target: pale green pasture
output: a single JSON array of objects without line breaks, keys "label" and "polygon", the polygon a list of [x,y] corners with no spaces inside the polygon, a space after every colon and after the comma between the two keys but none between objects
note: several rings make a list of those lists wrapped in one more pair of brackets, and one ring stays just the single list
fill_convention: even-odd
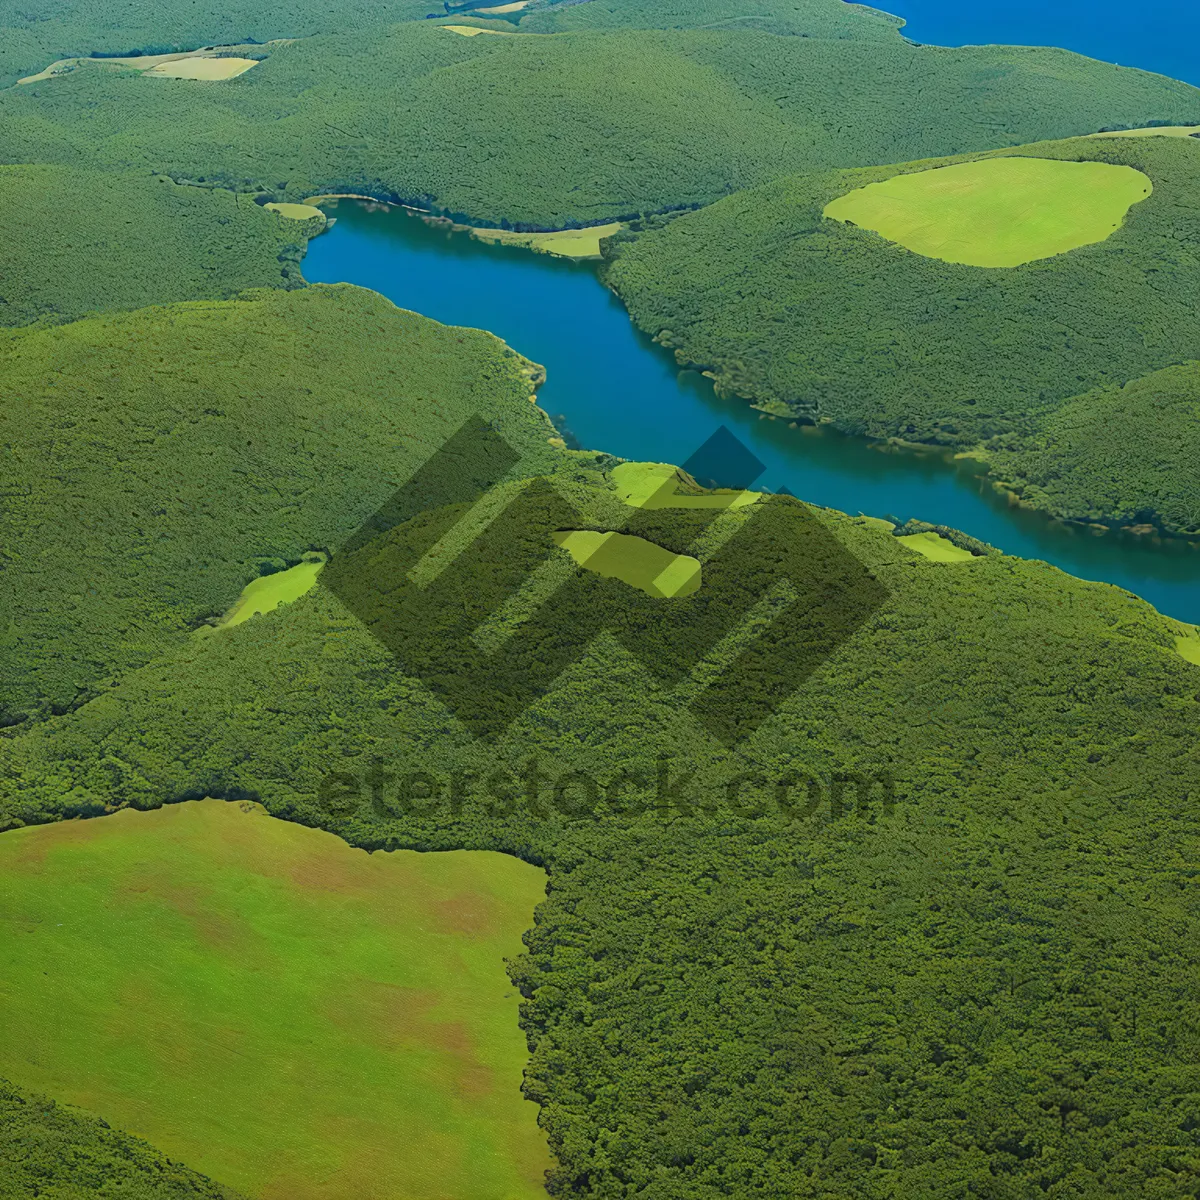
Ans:
[{"label": "pale green pasture", "polygon": [[219,629],[234,627],[256,616],[272,611],[282,605],[292,603],[313,587],[324,564],[324,558],[313,555],[291,568],[255,579],[244,588],[237,602],[218,624]]},{"label": "pale green pasture", "polygon": [[580,531],[558,531],[552,535],[556,543],[568,552],[579,565],[600,575],[618,579],[657,598],[678,598],[694,593],[701,586],[701,563],[694,557],[676,554],[641,537],[612,532]]},{"label": "pale green pasture", "polygon": [[978,160],[889,178],[845,194],[826,205],[824,216],[869,229],[915,253],[948,262],[987,268],[1013,267],[1106,240],[1121,226],[1130,207],[1152,194],[1151,179],[1129,166],[1009,156]]},{"label": "pale green pasture", "polygon": [[542,870],[495,852],[366,853],[325,832],[270,817],[259,806],[207,800],[0,833],[0,1074],[29,1089],[84,1108],[255,1200],[537,1200],[550,1159],[534,1106],[520,1092],[528,1050],[518,1020],[519,996],[505,973],[504,958],[522,953],[521,937],[546,886]]},{"label": "pale green pasture", "polygon": [[971,560],[976,557],[968,551],[957,546],[941,535],[931,531],[901,536],[897,540],[915,551],[936,562],[958,562]]}]

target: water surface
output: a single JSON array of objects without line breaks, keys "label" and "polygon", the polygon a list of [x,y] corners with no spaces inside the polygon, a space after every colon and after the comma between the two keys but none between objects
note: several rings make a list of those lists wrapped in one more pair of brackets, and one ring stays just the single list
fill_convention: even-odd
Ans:
[{"label": "water surface", "polygon": [[969,465],[950,464],[940,455],[890,452],[863,441],[764,417],[739,399],[718,399],[705,376],[678,368],[672,356],[635,328],[618,299],[598,282],[594,263],[565,261],[513,247],[488,245],[428,224],[404,211],[344,201],[327,207],[337,225],[310,243],[303,273],[312,282],[348,282],[376,290],[398,304],[443,322],[489,329],[549,372],[538,401],[577,443],[625,458],[681,463],[723,423],[767,466],[757,485],[776,492],[784,487],[806,501],[845,511],[902,520],[916,518],[961,529],[1009,553],[1050,562],[1081,578],[1110,582],[1149,600],[1162,611],[1185,621],[1200,622],[1200,547],[1182,541],[1093,534],[1014,507]]},{"label": "water surface", "polygon": [[1151,0],[1137,5],[1113,0],[967,0],[884,0],[876,6],[907,20],[903,33],[910,40],[933,45],[1003,44],[1060,46],[1105,61],[1160,73],[1200,85],[1200,4],[1195,0]]}]

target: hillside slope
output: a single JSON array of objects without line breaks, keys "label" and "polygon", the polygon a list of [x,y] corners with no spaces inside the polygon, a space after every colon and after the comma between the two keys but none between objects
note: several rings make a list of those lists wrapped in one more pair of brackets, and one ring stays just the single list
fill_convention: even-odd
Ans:
[{"label": "hillside slope", "polygon": [[0,166],[0,210],[5,214],[6,234],[0,245],[0,325],[23,325],[42,318],[59,321],[98,311],[136,308],[155,303],[226,297],[249,287],[301,287],[299,263],[305,238],[319,228],[319,223],[286,221],[241,196],[215,189],[180,186],[164,177],[145,172],[103,171],[50,166]]},{"label": "hillside slope", "polygon": [[[611,243],[607,277],[639,325],[687,360],[713,370],[720,386],[778,414],[833,423],[847,432],[938,444],[996,457],[1000,473],[1021,470],[1015,460],[1037,445],[1058,407],[1097,388],[1114,388],[1184,360],[1200,359],[1200,206],[1200,147],[1190,138],[1074,139],[994,153],[1131,165],[1151,178],[1154,193],[1132,208],[1108,240],[1013,268],[983,268],[944,262],[908,251],[867,230],[822,216],[826,203],[856,188],[904,172],[924,171],[958,159],[782,178],[640,234],[622,235]],[[1164,526],[1200,528],[1200,510],[1190,489],[1163,503],[1127,459],[1081,455],[1060,457],[1058,467],[1078,473],[1054,504],[1060,514],[1114,520],[1152,507]],[[1154,440],[1164,475],[1185,478],[1195,469],[1188,442],[1168,407],[1149,405],[1128,413],[1126,427]]]},{"label": "hillside slope", "polygon": [[0,1079],[0,1200],[28,1200],[29,1196],[52,1200],[246,1200],[241,1196],[176,1163],[170,1161],[141,1140],[110,1128],[107,1123],[89,1114],[19,1090]]},{"label": "hillside slope", "polygon": [[[202,795],[257,796],[276,815],[333,830],[357,846],[500,849],[547,867],[551,890],[514,968],[533,1057],[526,1078],[557,1161],[556,1187],[583,1196],[852,1195],[878,1200],[902,1196],[1191,1195],[1200,1032],[1189,997],[1199,950],[1194,861],[1200,842],[1195,802],[1200,670],[1174,651],[1175,626],[1122,592],[1001,555],[934,564],[869,524],[792,504],[786,519],[818,522],[887,587],[887,602],[750,736],[728,749],[695,718],[689,681],[673,686],[611,636],[600,636],[495,740],[474,739],[440,691],[399,665],[324,585],[281,611],[173,649],[77,711],[1,740],[0,815],[28,822]],[[585,515],[605,511],[601,477],[568,469],[552,481]],[[895,776],[894,810],[877,786],[864,801],[835,780],[880,772]],[[557,601],[534,619],[549,652],[572,609]],[[390,546],[427,545],[429,513],[383,535]],[[581,596],[616,620],[621,585],[603,580]],[[478,681],[504,695],[507,653]],[[427,626],[417,644],[471,657]],[[770,643],[787,630],[780,622],[761,631]]]},{"label": "hillside slope", "polygon": [[155,308],[0,336],[0,447],[3,453],[5,504],[0,510],[0,714],[8,719],[69,706],[185,638],[202,620],[225,612],[254,577],[297,561],[305,551],[340,544],[418,463],[474,412],[500,413],[511,439],[537,459],[554,430],[529,400],[533,367],[490,334],[451,328],[396,308],[373,292],[342,286],[248,293],[241,299]]},{"label": "hillside slope", "polygon": [[599,223],[628,214],[700,205],[790,172],[906,161],[1161,121],[1200,124],[1200,89],[1056,50],[986,47],[947,50],[886,41],[779,36],[756,30],[627,30],[464,38],[428,22],[410,22],[382,30],[314,37],[274,48],[254,70],[219,85],[159,79],[94,67],[0,93],[7,161],[143,166],[185,181],[269,190],[276,197],[296,200],[322,191],[351,191],[405,199],[485,222],[547,227]]}]

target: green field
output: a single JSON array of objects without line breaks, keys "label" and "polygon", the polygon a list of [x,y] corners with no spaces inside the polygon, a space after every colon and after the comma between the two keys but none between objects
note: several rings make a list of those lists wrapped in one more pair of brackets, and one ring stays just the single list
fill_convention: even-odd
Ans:
[{"label": "green field", "polygon": [[544,873],[510,856],[482,852],[366,854],[325,833],[268,817],[259,807],[208,800],[12,832],[0,836],[0,913],[5,929],[0,1007],[0,1074],[99,1114],[212,1177],[263,1200],[359,1200],[367,1196],[515,1200],[542,1195],[542,1176],[550,1163],[534,1106],[519,1091],[527,1050],[503,960],[522,951],[521,936],[545,890]]},{"label": "green field", "polygon": [[969,561],[975,558],[969,551],[955,545],[946,538],[934,532],[925,532],[900,536],[898,541],[933,561],[942,562],[952,562]]},{"label": "green field", "polygon": [[575,531],[559,531],[554,536],[555,542],[569,553],[579,565],[606,577],[615,578],[658,598],[685,597],[701,587],[701,563],[691,556],[676,554],[640,537],[613,532]]},{"label": "green field", "polygon": [[872,230],[918,254],[948,262],[983,267],[1013,267],[1107,239],[1120,225],[1129,208],[1152,193],[1151,179],[1132,167],[1014,156],[969,162],[893,177],[848,193],[825,206],[824,216]]},{"label": "green field", "polygon": [[314,555],[291,568],[260,577],[246,586],[236,604],[219,622],[220,628],[235,627],[254,616],[273,611],[281,605],[292,603],[314,586],[325,561],[323,556]]}]

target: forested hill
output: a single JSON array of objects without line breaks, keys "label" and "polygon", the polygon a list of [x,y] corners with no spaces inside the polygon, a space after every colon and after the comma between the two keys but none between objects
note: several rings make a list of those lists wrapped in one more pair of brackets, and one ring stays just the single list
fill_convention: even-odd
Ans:
[{"label": "forested hill", "polygon": [[148,170],[90,170],[53,165],[0,166],[0,211],[5,214],[6,232],[0,243],[0,326],[23,326],[39,319],[61,321],[102,310],[136,308],[155,303],[225,297],[250,287],[292,288],[303,286],[299,263],[307,236],[321,227],[321,221],[289,221],[254,203],[251,197],[211,188],[182,186]]},{"label": "forested hill", "polygon": [[769,5],[755,0],[588,0],[581,4],[533,4],[519,15],[516,26],[523,32],[565,32],[575,30],[635,28],[660,29],[723,28],[734,30],[759,29],[778,34],[818,38],[848,38],[878,41],[894,39],[902,20],[878,9],[841,0],[777,0]]},{"label": "forested hill", "polygon": [[442,7],[438,0],[340,0],[332,5],[322,0],[285,0],[267,5],[250,0],[204,0],[200,3],[150,0],[40,0],[35,4],[19,0],[0,0],[0,88],[43,69],[55,60],[79,56],[153,54],[195,49],[208,45],[258,42],[420,18]]},{"label": "forested hill", "polygon": [[[76,56],[150,54],[196,49],[205,46],[305,37],[320,33],[360,32],[404,21],[427,19],[453,7],[440,0],[340,0],[336,5],[319,0],[287,0],[269,5],[245,0],[206,0],[198,5],[177,0],[158,3],[153,0],[65,0],[33,6],[20,0],[0,0],[0,88],[43,69],[53,61]],[[736,27],[809,37],[885,39],[895,37],[899,20],[873,9],[836,0],[783,0],[766,6],[757,0],[598,0],[566,5],[536,0],[501,25],[537,33],[582,29]]]},{"label": "forested hill", "polygon": [[554,228],[656,210],[701,205],[786,173],[902,161],[1151,123],[1200,123],[1200,89],[1056,50],[980,47],[951,50],[912,46],[901,39],[863,40],[781,36],[754,29],[624,30],[463,38],[426,20],[353,34],[318,36],[271,48],[267,58],[243,76],[216,85],[154,78],[93,66],[0,93],[0,153],[5,161],[146,167],[183,181],[269,189],[281,198],[300,199],[320,191],[347,190],[414,200],[477,220]]},{"label": "forested hill", "polygon": [[305,551],[339,545],[409,472],[467,417],[483,409],[507,421],[509,438],[537,464],[555,430],[529,402],[532,365],[487,332],[451,328],[396,308],[376,294],[351,287],[313,287],[298,292],[259,291],[233,301],[184,304],[0,334],[0,457],[5,492],[0,525],[0,724],[75,705],[187,636],[204,619],[222,615],[254,577],[298,562]]},{"label": "forested hill", "polygon": [[[1077,445],[1086,393],[1111,390],[1177,363],[1200,359],[1200,208],[1200,145],[1188,137],[1075,139],[994,153],[1134,166],[1153,182],[1153,191],[1106,240],[1014,268],[988,269],[921,256],[866,230],[822,215],[829,201],[869,183],[958,161],[946,160],[782,178],[612,244],[608,278],[641,326],[687,360],[714,370],[720,385],[777,413],[833,423],[847,432],[931,443],[980,454],[1038,505],[1059,515],[1119,523],[1152,518],[1172,530],[1200,530],[1193,438],[1197,394],[1193,375],[1176,380],[1169,403],[1142,387],[1103,404],[1122,449],[1110,457]],[[1076,414],[1073,424],[1053,417],[1070,400]]]},{"label": "forested hill", "polygon": [[[505,733],[477,741],[429,674],[404,670],[323,584],[287,608],[176,646],[81,709],[1,739],[0,826],[206,795],[259,798],[275,816],[332,829],[356,846],[503,850],[547,867],[551,886],[513,971],[531,1050],[525,1093],[539,1103],[555,1160],[554,1194],[599,1197],[960,1197],[1192,1198],[1199,1038],[1191,990],[1200,943],[1195,877],[1200,669],[1175,652],[1176,627],[1127,594],[1000,554],[935,564],[868,523],[773,498],[782,526],[760,543],[771,557],[818,529],[852,552],[888,592],[881,606],[793,693],[772,675],[776,713],[731,750],[700,723],[690,694],[611,636],[595,637]],[[617,619],[624,585],[612,580],[561,592],[535,616],[521,651],[480,659],[470,637],[443,638],[462,614],[443,604],[414,623],[417,642],[466,672],[472,693],[503,698],[597,613]],[[590,524],[616,501],[598,462],[563,453],[551,481]],[[417,555],[444,526],[438,509],[391,529],[379,554]],[[865,798],[833,781],[893,772],[894,808],[878,786]],[[527,551],[516,541],[487,558],[478,589]],[[399,780],[418,770],[433,778],[434,803],[403,793]],[[736,719],[740,696],[717,687],[716,709]]]}]

